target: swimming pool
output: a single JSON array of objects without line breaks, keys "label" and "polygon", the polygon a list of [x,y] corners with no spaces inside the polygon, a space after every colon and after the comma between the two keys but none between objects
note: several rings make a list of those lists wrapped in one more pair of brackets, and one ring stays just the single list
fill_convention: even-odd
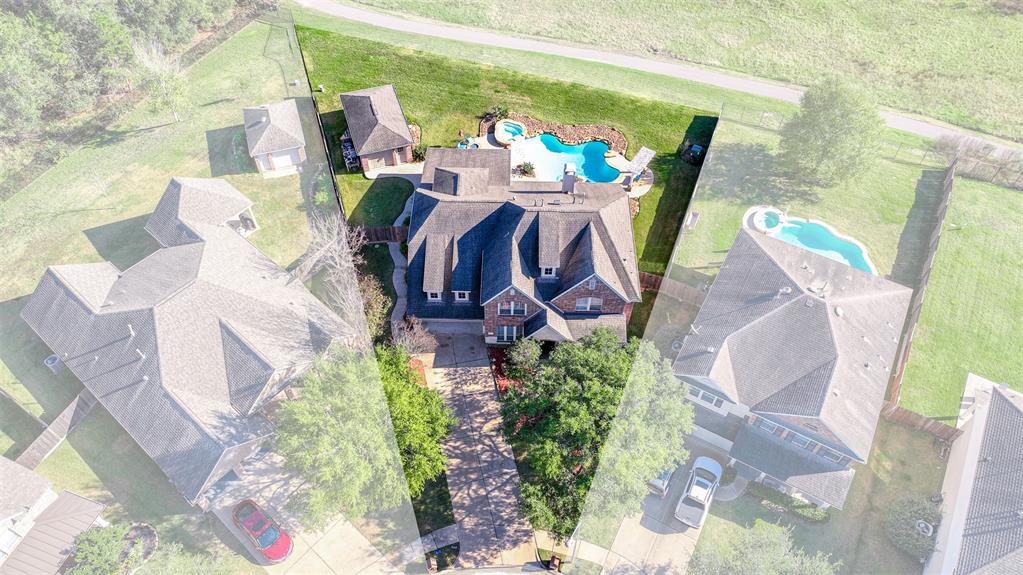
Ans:
[{"label": "swimming pool", "polygon": [[750,209],[744,221],[751,224],[754,229],[791,244],[874,275],[878,275],[876,268],[868,256],[866,248],[859,241],[838,232],[831,226],[823,222],[787,216],[775,208],[764,206]]},{"label": "swimming pool", "polygon": [[562,181],[565,164],[571,163],[576,166],[577,174],[592,182],[612,182],[620,176],[620,172],[608,164],[604,155],[610,148],[605,142],[593,141],[575,145],[567,145],[551,134],[543,134],[515,141],[510,145],[513,165],[529,162],[533,164],[537,179],[545,181]]}]

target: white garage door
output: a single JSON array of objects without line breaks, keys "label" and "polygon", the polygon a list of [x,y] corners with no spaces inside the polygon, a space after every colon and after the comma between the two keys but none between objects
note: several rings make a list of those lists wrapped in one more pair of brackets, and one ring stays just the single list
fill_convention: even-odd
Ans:
[{"label": "white garage door", "polygon": [[273,152],[272,157],[273,165],[275,170],[285,169],[297,165],[299,163],[299,154],[297,149],[278,152]]}]

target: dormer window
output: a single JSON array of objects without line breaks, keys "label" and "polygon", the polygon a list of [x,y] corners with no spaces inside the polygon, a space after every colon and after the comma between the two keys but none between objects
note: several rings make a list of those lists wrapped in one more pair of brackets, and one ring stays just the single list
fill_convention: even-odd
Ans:
[{"label": "dormer window", "polygon": [[440,292],[427,292],[427,300],[431,302],[438,302],[442,301],[442,297]]},{"label": "dormer window", "polygon": [[469,301],[469,292],[465,291],[454,291],[455,302],[466,303]]},{"label": "dormer window", "polygon": [[545,278],[552,278],[556,277],[557,268],[553,267],[542,267],[541,270],[541,276]]}]

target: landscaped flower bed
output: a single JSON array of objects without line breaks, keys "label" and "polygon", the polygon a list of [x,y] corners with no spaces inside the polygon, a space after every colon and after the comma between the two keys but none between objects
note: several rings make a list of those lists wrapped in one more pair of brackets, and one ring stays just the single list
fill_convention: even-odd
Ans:
[{"label": "landscaped flower bed", "polygon": [[817,523],[827,522],[830,518],[828,511],[810,503],[802,501],[757,482],[751,482],[747,489],[746,494],[759,500],[762,505],[780,513],[790,513],[804,520]]},{"label": "landscaped flower bed", "polygon": [[[623,133],[619,130],[613,127],[601,124],[592,124],[576,125],[542,121],[523,114],[515,113],[510,113],[507,118],[525,126],[527,138],[533,136],[544,133],[549,133],[555,136],[564,144],[573,145],[594,141],[603,141],[609,146],[610,150],[624,155],[627,149],[628,143]],[[480,122],[479,135],[484,136],[493,129],[494,124],[502,118],[488,115]]]}]

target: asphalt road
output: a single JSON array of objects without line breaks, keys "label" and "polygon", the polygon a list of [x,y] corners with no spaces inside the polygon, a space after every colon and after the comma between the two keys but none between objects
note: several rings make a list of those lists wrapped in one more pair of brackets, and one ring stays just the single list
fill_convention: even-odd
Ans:
[{"label": "asphalt road", "polygon": [[[803,87],[680,62],[673,62],[513,36],[420,20],[406,19],[402,17],[363,9],[329,0],[295,0],[299,4],[333,16],[392,30],[458,41],[540,53],[603,63],[683,79],[792,103],[798,103],[804,91]],[[888,127],[913,134],[933,139],[943,136],[965,136],[981,138],[997,146],[1012,149],[1019,149],[1017,145],[996,137],[985,135],[930,119],[884,109],[881,114]]]}]

